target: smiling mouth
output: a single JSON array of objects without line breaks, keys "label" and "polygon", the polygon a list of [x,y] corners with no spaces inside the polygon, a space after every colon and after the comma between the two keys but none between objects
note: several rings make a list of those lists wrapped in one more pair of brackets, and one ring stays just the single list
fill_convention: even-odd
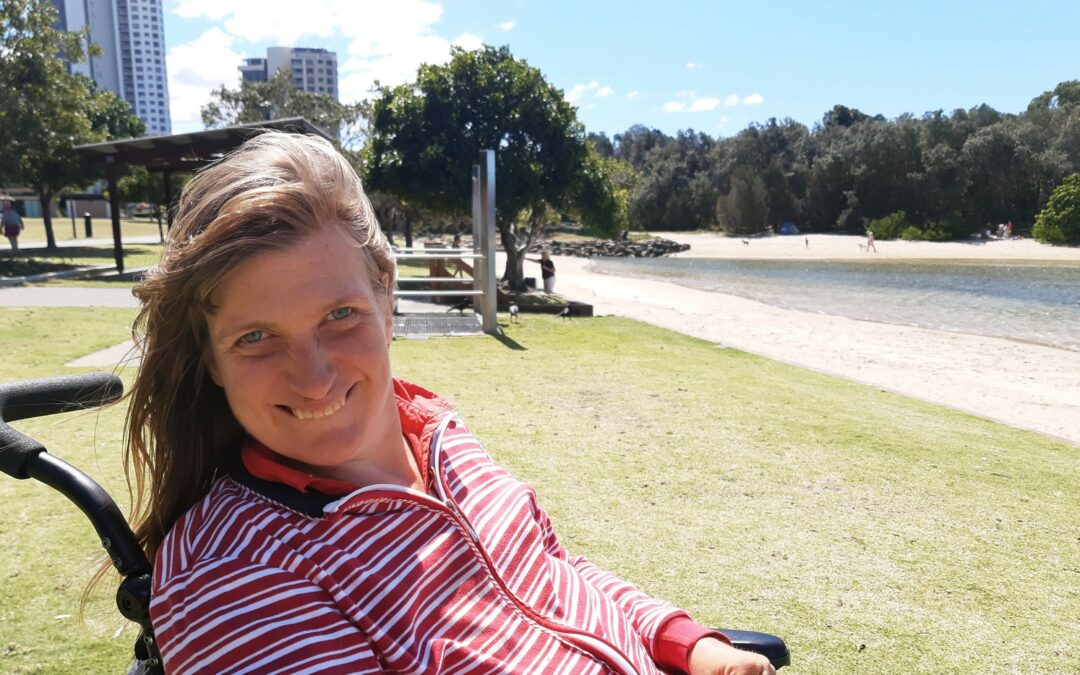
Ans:
[{"label": "smiling mouth", "polygon": [[321,419],[332,415],[342,409],[345,405],[349,392],[347,392],[344,396],[335,403],[325,408],[318,410],[300,410],[289,407],[286,408],[296,419],[306,420]]}]

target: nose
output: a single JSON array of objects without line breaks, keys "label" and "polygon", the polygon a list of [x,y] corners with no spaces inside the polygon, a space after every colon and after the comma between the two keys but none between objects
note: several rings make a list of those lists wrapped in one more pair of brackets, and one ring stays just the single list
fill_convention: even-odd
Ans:
[{"label": "nose", "polygon": [[336,373],[331,356],[316,338],[310,338],[292,345],[288,376],[290,388],[304,398],[315,402],[324,398],[331,392],[335,379]]}]

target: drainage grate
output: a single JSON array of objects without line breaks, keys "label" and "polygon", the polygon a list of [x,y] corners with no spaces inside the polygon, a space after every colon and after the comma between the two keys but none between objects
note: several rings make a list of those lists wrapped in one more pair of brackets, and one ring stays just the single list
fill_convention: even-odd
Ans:
[{"label": "drainage grate", "polygon": [[394,336],[399,337],[448,336],[483,335],[479,317],[475,314],[446,314],[424,313],[400,315],[393,318]]}]

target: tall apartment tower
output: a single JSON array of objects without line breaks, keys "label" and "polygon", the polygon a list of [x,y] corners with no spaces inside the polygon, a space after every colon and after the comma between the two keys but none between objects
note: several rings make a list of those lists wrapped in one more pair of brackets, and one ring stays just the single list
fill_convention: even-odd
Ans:
[{"label": "tall apartment tower", "polygon": [[272,47],[267,50],[267,58],[248,58],[238,67],[244,80],[255,81],[265,81],[282,69],[286,69],[292,74],[294,85],[300,90],[312,93],[329,94],[338,100],[338,85],[336,53],[322,48],[306,48]]},{"label": "tall apartment tower", "polygon": [[83,62],[69,65],[70,71],[84,74],[94,79],[100,88],[109,90],[129,103],[135,115],[147,125],[147,135],[166,135],[171,133],[171,123],[161,0],[52,0],[59,10],[59,28],[71,31],[82,30],[89,25],[91,42],[100,46],[102,53]]}]

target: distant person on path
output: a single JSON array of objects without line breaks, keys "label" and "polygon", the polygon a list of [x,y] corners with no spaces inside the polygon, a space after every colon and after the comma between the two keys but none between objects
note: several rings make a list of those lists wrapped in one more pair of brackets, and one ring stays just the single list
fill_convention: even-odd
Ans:
[{"label": "distant person on path", "polygon": [[545,292],[553,295],[555,286],[555,267],[553,261],[551,260],[549,251],[543,250],[540,259],[529,259],[530,261],[537,262],[541,265],[542,278]]},{"label": "distant person on path", "polygon": [[876,253],[877,251],[875,246],[874,235],[872,231],[867,231],[867,241],[866,248],[867,252],[872,250]]},{"label": "distant person on path", "polygon": [[18,238],[19,234],[23,231],[24,226],[20,216],[10,201],[4,201],[2,208],[2,223],[4,234],[8,239],[13,250],[19,251]]},{"label": "distant person on path", "polygon": [[805,246],[806,250],[809,250],[809,240],[807,236],[805,239]]}]

